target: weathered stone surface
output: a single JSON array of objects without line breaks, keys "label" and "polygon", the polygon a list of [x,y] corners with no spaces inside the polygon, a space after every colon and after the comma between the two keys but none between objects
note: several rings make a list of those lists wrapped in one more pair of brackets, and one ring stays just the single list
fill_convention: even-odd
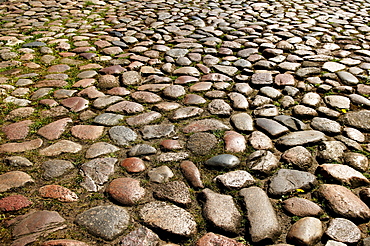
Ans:
[{"label": "weathered stone surface", "polygon": [[94,235],[102,238],[106,240],[112,240],[121,235],[130,223],[130,216],[126,209],[118,206],[112,205],[102,206],[94,207],[90,209],[85,211],[77,216],[75,222],[79,225],[85,227],[90,233]]},{"label": "weathered stone surface", "polygon": [[299,169],[307,171],[309,169],[316,163],[315,160],[310,151],[309,151],[305,148],[301,146],[297,146],[292,148],[291,148],[284,152],[282,156],[282,159],[288,163]]},{"label": "weathered stone surface", "polygon": [[253,131],[254,129],[253,124],[253,120],[251,116],[249,114],[245,113],[240,113],[236,114],[233,114],[230,118],[230,119],[232,123],[238,130],[243,131]]},{"label": "weathered stone surface", "polygon": [[187,148],[192,152],[197,155],[205,155],[209,153],[216,145],[217,141],[216,137],[213,134],[201,132],[199,133],[195,133],[189,137],[189,138],[187,142]]},{"label": "weathered stone surface", "polygon": [[29,206],[33,204],[29,199],[22,195],[11,195],[13,196],[8,196],[1,199],[0,200],[0,211],[5,212],[16,211]]},{"label": "weathered stone surface", "polygon": [[15,123],[10,124],[3,127],[2,126],[2,130],[5,134],[9,140],[16,140],[25,139],[27,136],[29,132],[29,127],[33,122],[30,120],[24,120],[26,121],[22,121]]},{"label": "weathered stone surface", "polygon": [[241,246],[245,244],[236,241],[236,240],[223,236],[224,235],[215,234],[211,232],[209,232],[200,238],[195,244],[195,246],[215,246],[219,245],[236,246]]},{"label": "weathered stone surface", "polygon": [[206,219],[209,220],[214,227],[222,230],[228,232],[236,233],[241,222],[242,217],[237,208],[231,196],[219,194],[207,188],[202,191],[202,194],[205,200],[205,203],[203,207],[203,214]]},{"label": "weathered stone surface", "polygon": [[281,228],[275,211],[267,195],[261,188],[257,187],[251,187],[249,188],[245,188],[240,191],[240,194],[243,198],[245,203],[246,214],[248,221],[249,233],[253,242],[259,242],[263,240],[275,240],[281,233]]},{"label": "weathered stone surface", "polygon": [[359,110],[361,111],[349,112],[341,116],[339,119],[341,121],[346,125],[348,125],[357,128],[367,131],[370,131],[370,111],[366,110]]},{"label": "weathered stone surface", "polygon": [[124,146],[129,144],[131,142],[136,140],[137,136],[137,134],[131,129],[127,127],[123,126],[113,126],[109,131],[109,135],[111,139],[112,139],[114,143],[120,146]]},{"label": "weathered stone surface", "polygon": [[324,184],[319,186],[318,193],[319,195],[326,200],[329,208],[335,213],[346,218],[356,220],[368,220],[370,217],[370,208],[348,189],[344,187],[339,185],[328,184]]},{"label": "weathered stone surface", "polygon": [[103,134],[104,128],[103,126],[83,125],[76,125],[71,128],[71,132],[74,137],[84,140],[95,140],[99,138]]},{"label": "weathered stone surface", "polygon": [[38,134],[44,137],[49,140],[54,140],[59,138],[66,129],[68,123],[72,123],[72,119],[70,118],[64,118],[53,122],[49,124],[44,126],[38,130],[37,134]]},{"label": "weathered stone surface", "polygon": [[85,157],[91,159],[89,158],[94,158],[102,155],[107,154],[113,153],[121,149],[111,144],[104,142],[99,142],[93,144],[88,148],[86,152]]},{"label": "weathered stone surface", "polygon": [[287,241],[295,245],[295,244],[304,245],[313,245],[317,243],[321,238],[324,232],[322,223],[319,219],[311,217],[305,217],[296,222],[290,229],[287,235]]},{"label": "weathered stone surface", "polygon": [[298,189],[309,190],[313,188],[317,183],[316,177],[312,174],[307,172],[300,171],[287,169],[281,169],[271,178],[269,186],[268,191],[271,195],[280,196],[294,191]]},{"label": "weathered stone surface", "polygon": [[39,190],[40,196],[46,198],[53,198],[63,202],[73,202],[78,200],[78,196],[73,192],[67,188],[57,185],[45,185],[47,186],[42,186]]},{"label": "weathered stone surface", "polygon": [[272,152],[265,150],[259,150],[254,152],[248,157],[247,161],[247,165],[250,170],[253,171],[257,172],[261,174],[269,174],[279,166],[279,160]]},{"label": "weathered stone surface", "polygon": [[229,152],[243,152],[246,148],[246,140],[244,136],[236,132],[232,131],[226,131],[225,134],[224,138],[225,144],[225,150]]},{"label": "weathered stone surface", "polygon": [[265,134],[263,132],[257,131],[253,131],[249,139],[250,144],[254,149],[261,150],[265,150],[272,149],[273,147],[273,143],[271,139]]},{"label": "weathered stone surface", "polygon": [[114,172],[114,166],[118,159],[114,158],[97,158],[81,165],[81,170],[84,176],[84,180],[81,184],[86,190],[96,192],[101,189],[103,188],[103,184],[108,181],[110,174],[111,176]]},{"label": "weathered stone surface", "polygon": [[123,246],[135,246],[133,245],[140,246],[156,246],[160,243],[160,239],[157,234],[156,234],[151,230],[145,227],[141,226],[135,230],[132,231],[124,237],[123,237],[118,245]]},{"label": "weathered stone surface", "polygon": [[59,239],[57,240],[53,240],[47,241],[41,244],[43,246],[88,246],[88,244],[80,241],[69,239]]},{"label": "weathered stone surface", "polygon": [[122,161],[120,164],[127,172],[133,172],[133,173],[145,171],[146,167],[143,160],[139,158],[135,157],[131,157],[123,160]]},{"label": "weathered stone surface", "polygon": [[150,125],[144,126],[144,128],[142,130],[143,139],[149,139],[165,137],[169,137],[175,134],[175,126],[172,124],[162,124],[158,125]]},{"label": "weathered stone surface", "polygon": [[154,168],[148,172],[148,175],[150,179],[150,181],[158,183],[163,183],[168,182],[168,180],[174,176],[173,172],[171,170],[168,166],[161,166],[157,168]]},{"label": "weathered stone surface", "polygon": [[237,171],[233,171],[220,175],[216,176],[214,180],[217,182],[221,183],[224,187],[232,189],[240,189],[244,187],[253,185],[256,181],[251,174],[250,175],[247,171],[239,170],[235,170]]},{"label": "weathered stone surface", "polygon": [[173,235],[185,237],[189,237],[195,234],[197,230],[196,227],[196,223],[192,215],[185,210],[181,208],[174,205],[170,205],[163,202],[150,202],[145,205],[141,208],[139,212],[141,217],[145,223],[152,227],[159,229],[165,232]]},{"label": "weathered stone surface", "polygon": [[137,156],[146,155],[155,154],[157,152],[156,148],[152,147],[151,145],[145,144],[140,144],[133,146],[128,153],[128,156]]},{"label": "weathered stone surface", "polygon": [[210,131],[215,130],[227,130],[231,129],[226,125],[221,122],[221,121],[213,119],[203,119],[205,120],[201,120],[195,121],[189,124],[183,128],[183,132],[185,133],[198,132]]},{"label": "weathered stone surface", "polygon": [[74,169],[74,165],[69,161],[63,160],[50,160],[42,163],[42,168],[44,171],[43,176],[46,180],[50,180],[54,178],[60,177],[68,173],[69,172],[73,169]]},{"label": "weathered stone surface", "polygon": [[323,164],[319,166],[319,168],[318,172],[322,174],[325,177],[337,180],[342,183],[348,184],[349,185],[353,187],[363,186],[369,184],[369,180],[361,173],[346,165],[338,164]]},{"label": "weathered stone surface", "polygon": [[180,205],[188,205],[192,202],[191,199],[189,190],[185,183],[181,181],[174,181],[170,182],[158,185],[154,191],[154,196],[159,199],[163,200],[167,200],[176,204]]},{"label": "weathered stone surface", "polygon": [[326,229],[325,234],[334,240],[345,243],[354,243],[358,242],[361,238],[361,232],[359,228],[352,221],[342,218],[335,218],[335,219],[330,220],[328,228]]}]

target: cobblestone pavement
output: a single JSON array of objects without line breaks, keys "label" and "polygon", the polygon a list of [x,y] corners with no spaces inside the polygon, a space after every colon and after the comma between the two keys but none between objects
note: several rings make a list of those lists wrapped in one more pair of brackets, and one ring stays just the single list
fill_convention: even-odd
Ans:
[{"label": "cobblestone pavement", "polygon": [[227,0],[222,1],[200,0],[134,0],[77,0],[39,1],[14,0],[0,2],[0,211],[0,244],[16,246],[31,245],[55,246],[118,245],[192,245],[202,246],[231,245],[266,245],[277,244],[338,246],[347,244],[370,245],[370,208],[369,164],[370,146],[367,135],[370,130],[370,30],[370,1],[292,0],[261,1]]}]

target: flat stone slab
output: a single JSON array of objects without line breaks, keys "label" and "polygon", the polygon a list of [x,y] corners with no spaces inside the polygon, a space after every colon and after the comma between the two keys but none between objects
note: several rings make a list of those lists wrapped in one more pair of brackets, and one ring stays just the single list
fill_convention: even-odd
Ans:
[{"label": "flat stone slab", "polygon": [[95,140],[102,136],[104,130],[104,126],[84,125],[76,125],[71,128],[71,132],[74,137],[84,140]]},{"label": "flat stone slab", "polygon": [[230,130],[230,127],[222,123],[221,121],[213,119],[203,119],[205,120],[201,120],[195,121],[189,124],[183,128],[183,132],[185,133],[198,132],[210,131],[215,130]]},{"label": "flat stone slab", "polygon": [[123,233],[130,223],[130,216],[126,209],[122,207],[113,205],[109,205],[107,206],[98,206],[85,211],[77,216],[75,222],[79,225],[85,227],[88,231],[90,233],[95,236],[100,237],[106,240],[113,240]]},{"label": "flat stone slab", "polygon": [[78,196],[73,192],[67,188],[59,185],[45,185],[47,186],[42,186],[39,190],[40,196],[46,198],[51,198],[56,199],[62,202],[74,202],[78,200]]},{"label": "flat stone slab", "polygon": [[164,202],[157,202],[149,202],[141,208],[139,212],[141,218],[143,219],[144,223],[151,227],[158,229],[166,233],[182,237],[189,237],[195,234],[197,231],[196,227],[197,225],[193,217],[190,213],[183,209],[179,207],[174,205],[170,205]]},{"label": "flat stone slab", "polygon": [[13,196],[8,196],[1,199],[0,200],[0,211],[5,212],[16,211],[29,206],[33,204],[29,199],[22,195],[11,195]]},{"label": "flat stone slab", "polygon": [[29,127],[33,122],[30,120],[27,120],[19,122],[10,124],[6,126],[2,127],[2,131],[4,132],[8,139],[13,140],[25,139],[27,136],[29,132]]},{"label": "flat stone slab", "polygon": [[0,153],[10,153],[23,152],[31,150],[37,149],[42,146],[43,142],[41,139],[35,139],[33,140],[27,141],[20,143],[8,143],[0,145]]},{"label": "flat stone slab", "polygon": [[113,142],[119,146],[123,146],[127,145],[131,142],[135,141],[137,138],[137,134],[131,129],[127,127],[123,126],[113,126],[109,131],[109,135]]},{"label": "flat stone slab", "polygon": [[144,126],[141,132],[143,136],[143,139],[149,139],[166,137],[170,137],[170,136],[175,134],[175,126],[172,124],[161,124],[159,125],[152,125]]},{"label": "flat stone slab", "polygon": [[82,146],[80,144],[67,140],[60,140],[60,141],[43,149],[39,151],[40,155],[49,156],[54,156],[58,155],[62,153],[76,153],[82,150]]},{"label": "flat stone slab", "polygon": [[64,118],[59,120],[58,120],[51,123],[40,128],[37,133],[38,134],[44,137],[49,140],[54,140],[59,138],[66,129],[68,123],[72,123],[73,122],[71,118]]},{"label": "flat stone slab", "polygon": [[339,118],[340,121],[346,125],[361,129],[366,131],[370,131],[370,111],[368,110],[359,110],[361,111],[353,112],[349,112],[343,115]]},{"label": "flat stone slab", "polygon": [[99,156],[102,155],[116,152],[116,151],[120,150],[119,148],[113,145],[106,142],[99,142],[93,144],[88,148],[86,152],[85,157],[91,159],[89,158],[94,158]]},{"label": "flat stone slab", "polygon": [[20,171],[11,171],[0,175],[0,192],[4,192],[13,188],[21,187],[27,184],[28,183],[34,183],[34,181],[31,176],[24,172]]},{"label": "flat stone slab", "polygon": [[319,131],[313,130],[308,130],[306,131],[301,131],[293,132],[281,137],[277,140],[277,144],[281,146],[288,147],[292,147],[305,144],[312,143],[320,142],[321,141],[326,140],[325,134]]},{"label": "flat stone slab", "polygon": [[321,221],[319,219],[311,217],[306,217],[299,220],[295,223],[293,225],[290,229],[287,235],[287,242],[294,244],[313,245],[317,243],[321,238],[324,232],[323,226]]}]

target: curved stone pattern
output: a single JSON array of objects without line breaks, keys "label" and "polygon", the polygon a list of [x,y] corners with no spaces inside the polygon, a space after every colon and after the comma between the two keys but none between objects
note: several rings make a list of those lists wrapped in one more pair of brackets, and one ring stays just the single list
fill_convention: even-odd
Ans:
[{"label": "curved stone pattern", "polygon": [[[370,87],[369,82],[370,60],[370,3],[365,0],[350,1],[320,0],[311,1],[279,0],[270,1],[248,0],[151,0],[0,0],[0,175],[1,209],[6,211],[3,222],[22,219],[30,207],[37,212],[43,209],[55,211],[64,216],[66,223],[46,231],[12,238],[13,226],[2,228],[1,245],[54,244],[69,245],[187,245],[192,243],[198,245],[273,245],[283,243],[314,245],[321,229],[316,219],[325,214],[325,228],[338,216],[355,223],[361,231],[361,237],[344,238],[351,233],[340,233],[341,226],[354,233],[355,228],[347,222],[332,227],[320,242],[327,245],[369,243],[370,234],[361,223],[369,220],[370,188],[369,178],[370,128]],[[97,207],[119,204],[130,212],[130,226],[111,237],[94,233],[110,230],[104,220],[94,223],[95,232],[73,222],[78,215]],[[139,211],[146,206],[153,206],[151,221],[144,222]],[[237,194],[240,189],[247,199],[245,206]],[[47,236],[49,232],[66,226],[65,231]],[[204,199],[205,193],[211,196],[209,190],[217,192],[213,199]],[[212,216],[202,210],[212,203]],[[240,221],[236,211],[247,214]],[[154,232],[141,228],[144,224],[151,227]],[[159,201],[169,202],[162,206],[154,206]],[[163,207],[168,218],[158,213]],[[296,222],[296,216],[307,218]],[[296,227],[291,233],[289,223]],[[240,228],[240,224],[251,228]]]}]

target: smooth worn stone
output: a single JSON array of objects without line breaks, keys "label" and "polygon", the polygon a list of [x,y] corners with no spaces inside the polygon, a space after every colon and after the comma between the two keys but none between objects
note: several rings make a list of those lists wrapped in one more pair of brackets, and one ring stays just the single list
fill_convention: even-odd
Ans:
[{"label": "smooth worn stone", "polygon": [[97,90],[95,86],[91,86],[84,89],[77,94],[79,96],[86,96],[91,99],[99,98],[100,97],[104,97],[105,95],[105,94]]},{"label": "smooth worn stone", "polygon": [[183,103],[189,105],[194,105],[203,104],[207,102],[203,97],[195,94],[186,94],[183,100]]},{"label": "smooth worn stone", "polygon": [[118,145],[120,146],[124,146],[127,145],[131,142],[135,141],[137,138],[137,134],[131,129],[127,127],[123,126],[113,126],[109,131],[109,135],[113,142]]},{"label": "smooth worn stone", "polygon": [[242,152],[246,149],[246,140],[244,136],[234,131],[226,131],[225,134],[224,138],[225,144],[225,150],[229,152],[235,152],[233,153]]},{"label": "smooth worn stone", "polygon": [[247,162],[247,165],[250,170],[253,171],[257,172],[261,174],[269,174],[279,166],[279,160],[272,152],[265,150],[258,150],[249,155]]},{"label": "smooth worn stone", "polygon": [[319,142],[325,140],[326,140],[325,134],[319,131],[313,130],[309,130],[305,131],[301,131],[293,132],[281,137],[277,140],[277,144],[281,146],[287,147],[291,147],[313,143]]},{"label": "smooth worn stone", "polygon": [[182,141],[170,139],[166,139],[162,141],[161,140],[160,144],[163,149],[172,150],[179,150],[184,148],[183,143]]},{"label": "smooth worn stone", "polygon": [[316,217],[321,216],[324,212],[322,208],[320,206],[313,202],[309,200],[302,198],[297,197],[293,197],[286,200],[282,203],[283,208],[291,214],[295,216],[304,217]]},{"label": "smooth worn stone", "polygon": [[24,120],[26,121],[22,121],[15,123],[10,124],[2,127],[2,130],[5,134],[9,140],[16,140],[25,139],[27,136],[29,132],[29,127],[33,122],[30,120]]},{"label": "smooth worn stone", "polygon": [[322,100],[320,95],[316,93],[312,92],[309,92],[305,94],[302,99],[302,103],[309,106],[315,107],[319,105],[321,101]]},{"label": "smooth worn stone", "polygon": [[17,211],[27,207],[33,204],[28,198],[22,195],[12,195],[10,196],[5,197],[1,199],[0,200],[0,211],[5,212]]},{"label": "smooth worn stone", "polygon": [[252,175],[245,171],[241,170],[236,170],[238,171],[234,171],[228,172],[224,174],[216,176],[214,180],[217,182],[221,183],[224,187],[232,189],[240,189],[244,187],[253,185],[256,181],[253,177]]},{"label": "smooth worn stone", "polygon": [[324,184],[319,187],[318,191],[319,196],[325,199],[330,210],[336,214],[345,218],[353,220],[357,220],[362,221],[370,219],[370,210],[368,206],[363,202],[354,194],[348,189],[343,186],[331,184]]},{"label": "smooth worn stone", "polygon": [[289,129],[288,128],[273,120],[265,118],[257,118],[256,121],[256,125],[264,130],[270,135],[273,137],[277,137],[289,131]]},{"label": "smooth worn stone", "polygon": [[293,115],[298,116],[296,117],[307,118],[311,118],[317,116],[318,116],[318,114],[316,110],[310,107],[309,107],[302,105],[297,105],[293,107]]},{"label": "smooth worn stone", "polygon": [[210,90],[212,86],[212,82],[199,82],[195,84],[191,86],[190,85],[189,91],[191,92],[195,92],[206,91]]},{"label": "smooth worn stone", "polygon": [[199,80],[198,78],[190,76],[181,76],[177,78],[176,79],[174,83],[177,84],[185,84],[198,82]]},{"label": "smooth worn stone", "polygon": [[335,136],[335,139],[341,142],[349,149],[351,149],[357,151],[362,151],[363,149],[361,145],[355,141],[346,137],[345,137],[342,135],[339,135]]},{"label": "smooth worn stone", "polygon": [[345,109],[349,109],[350,107],[350,99],[347,97],[336,95],[333,95],[329,96],[325,96],[324,99],[325,103],[329,106],[333,108]]},{"label": "smooth worn stone", "polygon": [[173,102],[161,102],[163,103],[159,103],[154,106],[154,108],[155,108],[159,111],[171,111],[176,109],[180,107],[181,105],[177,103]]},{"label": "smooth worn stone", "polygon": [[184,108],[180,108],[173,112],[173,114],[168,117],[172,120],[179,120],[188,118],[200,115],[204,112],[204,110],[200,108],[196,107],[182,107]]},{"label": "smooth worn stone", "polygon": [[156,234],[151,230],[145,227],[141,226],[140,227],[132,231],[124,237],[123,237],[118,245],[121,246],[133,246],[135,245],[140,246],[138,245],[145,246],[143,245],[150,246],[155,246],[159,244],[160,243],[160,239],[157,234]]},{"label": "smooth worn stone", "polygon": [[239,70],[235,67],[231,66],[217,65],[213,65],[212,68],[213,68],[218,72],[223,73],[229,76],[234,76],[238,71]]},{"label": "smooth worn stone", "polygon": [[96,158],[81,165],[81,171],[84,177],[83,182],[82,180],[81,186],[85,188],[88,191],[96,192],[102,189],[104,184],[108,181],[109,177],[114,173],[114,167],[117,160],[116,158]]},{"label": "smooth worn stone", "polygon": [[53,179],[54,178],[60,177],[67,174],[69,172],[74,169],[74,165],[69,161],[63,160],[50,160],[42,163],[42,168],[44,171],[43,175],[44,179],[49,180]]},{"label": "smooth worn stone", "polygon": [[127,101],[122,101],[110,106],[105,110],[109,112],[124,113],[131,114],[138,113],[144,111],[144,106],[138,103]]},{"label": "smooth worn stone", "polygon": [[301,146],[296,146],[285,151],[281,157],[287,163],[292,165],[296,168],[300,169],[301,170],[307,171],[316,163],[314,158],[310,151],[309,151],[305,148]]},{"label": "smooth worn stone", "polygon": [[155,154],[157,152],[156,148],[152,147],[151,145],[145,144],[140,144],[133,146],[128,153],[128,156],[137,156],[144,155]]},{"label": "smooth worn stone", "polygon": [[27,48],[32,48],[46,46],[47,44],[43,42],[37,41],[33,41],[35,42],[26,43],[22,45],[22,47]]},{"label": "smooth worn stone", "polygon": [[326,177],[337,180],[342,183],[350,185],[351,187],[355,187],[364,186],[368,184],[369,184],[369,180],[361,173],[350,167],[346,165],[338,164],[323,164],[318,167],[318,172],[322,174],[325,178]]},{"label": "smooth worn stone", "polygon": [[317,67],[304,67],[306,68],[301,68],[297,70],[295,74],[299,77],[303,78],[306,77],[307,77],[318,74],[321,72],[321,69]]},{"label": "smooth worn stone", "polygon": [[134,127],[135,126],[145,125],[148,124],[153,121],[157,120],[163,116],[159,113],[155,111],[148,111],[150,112],[139,114],[141,115],[133,116],[131,117],[126,119],[127,124]]},{"label": "smooth worn stone", "polygon": [[347,152],[343,154],[343,156],[344,164],[348,165],[361,172],[365,172],[368,170],[369,166],[369,162],[368,158],[364,155],[359,153]]},{"label": "smooth worn stone", "polygon": [[60,138],[60,137],[66,129],[68,123],[72,123],[73,122],[71,118],[64,118],[53,122],[49,124],[44,126],[38,130],[37,134],[38,134],[44,137],[49,140],[54,140]]},{"label": "smooth worn stone", "polygon": [[61,217],[59,213],[54,211],[41,210],[43,211],[36,211],[30,212],[24,215],[15,218],[7,223],[13,226],[12,236],[17,239],[13,241],[12,245],[26,245],[35,241],[41,235],[47,236],[52,232],[66,228],[65,219]]},{"label": "smooth worn stone", "polygon": [[53,240],[47,241],[41,244],[43,246],[88,246],[88,244],[80,241],[69,239],[56,239],[58,240]]},{"label": "smooth worn stone", "polygon": [[323,141],[323,142],[319,144],[317,156],[317,159],[322,160],[328,162],[337,161],[337,162],[341,161],[344,152],[347,148],[342,142],[338,141]]},{"label": "smooth worn stone", "polygon": [[161,166],[157,168],[154,168],[148,172],[148,176],[149,176],[151,182],[162,183],[168,182],[168,180],[174,176],[173,172],[171,170],[168,166]]},{"label": "smooth worn stone", "polygon": [[353,104],[358,105],[369,107],[370,105],[370,100],[360,95],[356,94],[351,94],[350,93],[349,98]]},{"label": "smooth worn stone", "polygon": [[77,224],[86,228],[88,232],[98,237],[100,237],[106,240],[112,240],[116,238],[120,235],[124,233],[125,229],[129,226],[130,222],[130,216],[125,208],[113,205],[108,205],[106,206],[97,206],[85,211],[77,216],[75,220]]},{"label": "smooth worn stone", "polygon": [[104,127],[103,126],[83,125],[76,125],[71,128],[71,132],[74,137],[84,140],[95,140],[102,136],[104,129]]},{"label": "smooth worn stone", "polygon": [[311,122],[311,127],[316,130],[320,131],[327,134],[337,134],[341,133],[342,129],[341,125],[336,121],[335,121],[325,118],[318,117],[314,117]]},{"label": "smooth worn stone", "polygon": [[216,130],[230,130],[230,127],[222,123],[221,121],[213,119],[203,119],[205,120],[200,120],[190,123],[186,126],[184,127],[182,131],[185,133],[189,133],[200,132]]},{"label": "smooth worn stone", "polygon": [[105,96],[97,98],[93,103],[93,106],[98,109],[102,109],[110,105],[120,101],[124,99],[123,98],[119,96],[111,96],[107,95],[109,96]]},{"label": "smooth worn stone", "polygon": [[205,201],[203,208],[203,214],[206,219],[210,222],[212,226],[223,231],[231,233],[236,233],[241,223],[242,217],[235,204],[233,200],[232,196],[219,194],[207,188],[202,191],[201,195]]},{"label": "smooth worn stone", "polygon": [[359,83],[359,80],[352,74],[348,72],[344,71],[341,71],[337,72],[337,74],[340,80],[344,83],[348,85],[355,85]]},{"label": "smooth worn stone", "polygon": [[195,246],[215,246],[219,245],[238,246],[242,246],[245,244],[235,241],[237,240],[232,239],[222,235],[211,233],[213,232],[208,232],[208,233],[201,237],[194,245]]},{"label": "smooth worn stone", "polygon": [[62,202],[73,202],[78,200],[78,196],[73,192],[67,188],[57,185],[45,185],[47,186],[42,186],[39,190],[40,196],[46,198],[51,198],[56,199]]},{"label": "smooth worn stone", "polygon": [[277,196],[281,196],[297,190],[298,189],[307,190],[311,190],[318,183],[316,179],[315,175],[307,172],[295,170],[285,169],[280,169],[270,180],[268,191],[270,195]]},{"label": "smooth worn stone", "polygon": [[249,108],[249,103],[246,97],[243,95],[239,93],[235,92],[232,92],[228,94],[228,95],[230,99],[233,103],[232,107],[235,109],[245,109]]},{"label": "smooth worn stone", "polygon": [[138,91],[133,93],[132,92],[131,96],[133,99],[140,103],[156,103],[162,101],[162,98],[156,94],[150,92],[142,91]]},{"label": "smooth worn stone", "polygon": [[203,75],[201,79],[201,81],[205,81],[218,82],[224,82],[233,81],[233,79],[228,76],[218,73],[211,73],[209,74]]},{"label": "smooth worn stone", "polygon": [[79,97],[70,97],[72,98],[68,98],[61,101],[61,104],[66,107],[70,109],[71,111],[75,112],[79,112],[87,108],[88,108],[89,101],[83,98]]},{"label": "smooth worn stone", "polygon": [[80,144],[73,142],[69,140],[61,140],[56,143],[49,146],[39,151],[40,156],[41,155],[48,156],[54,156],[59,155],[63,153],[76,153],[82,150],[82,146]]},{"label": "smooth worn stone", "polygon": [[181,181],[173,181],[167,183],[158,185],[155,189],[153,195],[157,198],[163,200],[167,200],[181,206],[182,205],[188,205],[192,202],[191,199],[189,190],[185,183]]},{"label": "smooth worn stone", "polygon": [[20,143],[7,143],[0,145],[0,153],[10,153],[23,152],[31,150],[37,149],[42,146],[43,142],[41,139],[35,139],[33,140],[27,141]]},{"label": "smooth worn stone", "polygon": [[248,229],[252,242],[258,242],[267,240],[274,241],[281,233],[281,228],[275,211],[267,195],[261,188],[255,186],[251,187],[242,189],[239,193],[243,198],[245,206],[247,220],[248,220]]},{"label": "smooth worn stone", "polygon": [[173,74],[176,75],[186,75],[191,76],[198,77],[200,76],[200,72],[196,69],[198,68],[190,67],[182,67],[180,68],[179,68],[173,71]]},{"label": "smooth worn stone", "polygon": [[271,73],[254,73],[251,78],[251,83],[255,85],[269,85],[273,84],[273,79]]},{"label": "smooth worn stone", "polygon": [[359,228],[351,221],[347,219],[341,218],[333,218],[329,223],[328,227],[325,232],[326,235],[332,239],[343,243],[357,243],[361,238],[361,232]]},{"label": "smooth worn stone", "polygon": [[228,154],[222,154],[213,157],[209,159],[205,162],[205,165],[213,167],[219,167],[230,168],[239,165],[240,161],[236,156]]},{"label": "smooth worn stone", "polygon": [[343,115],[339,118],[340,121],[346,125],[363,130],[368,131],[370,131],[370,111],[368,110],[359,110],[361,111],[349,112]]},{"label": "smooth worn stone", "polygon": [[240,113],[236,114],[233,114],[230,118],[231,121],[235,128],[241,131],[253,131],[254,129],[253,124],[253,120],[251,116],[247,113]]},{"label": "smooth worn stone", "polygon": [[116,152],[120,150],[119,148],[109,143],[105,142],[98,142],[93,144],[86,150],[85,157],[89,159],[94,158],[99,156]]},{"label": "smooth worn stone", "polygon": [[96,71],[92,70],[86,70],[88,71],[84,71],[78,74],[77,73],[77,78],[84,79],[88,78],[92,78],[96,76],[98,73]]},{"label": "smooth worn stone", "polygon": [[115,126],[122,122],[122,121],[124,117],[125,116],[117,114],[109,113],[104,113],[95,117],[93,121],[95,123],[107,126]]},{"label": "smooth worn stone", "polygon": [[125,158],[120,164],[120,166],[124,168],[127,172],[130,172],[135,173],[144,171],[146,168],[146,167],[143,160],[139,158],[135,157],[128,157],[130,158]]},{"label": "smooth worn stone", "polygon": [[4,159],[5,163],[11,166],[16,167],[29,167],[33,166],[33,163],[31,161],[24,157],[20,156],[9,156]]},{"label": "smooth worn stone", "polygon": [[323,226],[321,221],[319,219],[311,217],[305,217],[293,224],[289,231],[287,235],[287,242],[289,242],[295,245],[297,244],[302,245],[315,245],[321,238],[324,232]]},{"label": "smooth worn stone", "polygon": [[187,148],[196,155],[206,155],[216,146],[217,142],[217,139],[213,134],[201,132],[199,133],[195,133],[189,137],[188,141],[187,142]]},{"label": "smooth worn stone", "polygon": [[120,74],[126,71],[126,69],[119,65],[114,65],[112,66],[103,68],[99,70],[100,73],[104,73],[110,75]]},{"label": "smooth worn stone", "polygon": [[114,200],[123,205],[130,206],[134,205],[140,202],[140,200],[144,197],[145,193],[145,189],[144,188],[140,186],[140,181],[130,178],[119,178],[112,181],[111,181],[106,190],[106,191]]},{"label": "smooth worn stone", "polygon": [[34,113],[35,109],[31,107],[20,107],[22,108],[18,108],[11,111],[6,115],[5,120],[12,120],[16,118],[26,118]]},{"label": "smooth worn stone", "polygon": [[275,100],[281,97],[282,95],[282,93],[278,90],[274,88],[269,86],[264,86],[266,87],[263,87],[258,91],[265,96]]},{"label": "smooth worn stone", "polygon": [[182,161],[180,165],[181,170],[184,176],[191,186],[195,188],[204,188],[199,170],[195,164],[193,162],[189,161]]},{"label": "smooth worn stone", "polygon": [[24,172],[20,171],[10,171],[0,175],[0,192],[4,192],[9,190],[13,188],[22,187],[30,183],[34,183],[34,181],[31,176]]},{"label": "smooth worn stone", "polygon": [[163,91],[163,95],[166,97],[173,99],[176,99],[180,97],[185,95],[186,93],[185,88],[183,86],[179,85],[173,85],[166,87]]},{"label": "smooth worn stone", "polygon": [[261,150],[265,150],[272,149],[273,147],[273,143],[271,139],[265,134],[263,132],[257,131],[253,131],[249,139],[250,144],[254,149]]},{"label": "smooth worn stone", "polygon": [[335,72],[345,69],[346,67],[345,65],[335,62],[325,62],[323,65],[323,69],[333,73],[334,72]]},{"label": "smooth worn stone", "polygon": [[190,237],[197,232],[196,223],[193,217],[190,213],[183,209],[174,205],[170,205],[164,202],[159,202],[157,201],[148,203],[141,208],[139,212],[141,218],[143,219],[144,223],[149,225],[149,226],[160,230],[167,234],[183,237]]},{"label": "smooth worn stone", "polygon": [[142,136],[143,134],[143,139],[151,139],[156,138],[169,137],[175,134],[175,126],[171,124],[162,124],[158,125],[151,125],[143,126],[145,127],[141,130]]}]

